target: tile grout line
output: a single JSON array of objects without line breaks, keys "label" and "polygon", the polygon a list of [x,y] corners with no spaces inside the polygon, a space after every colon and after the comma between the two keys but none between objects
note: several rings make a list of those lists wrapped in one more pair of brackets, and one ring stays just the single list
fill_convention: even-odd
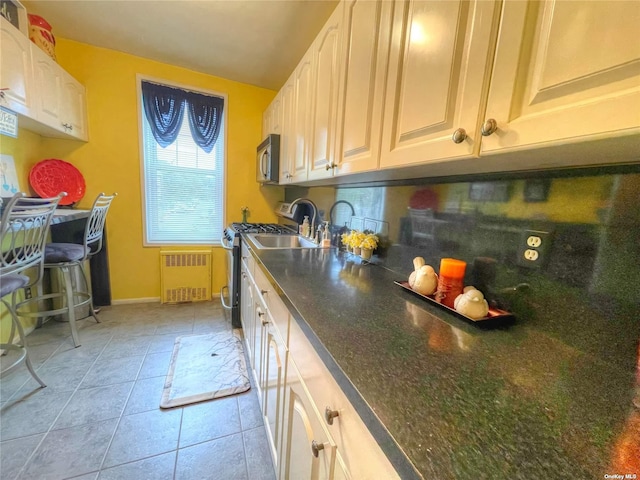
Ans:
[{"label": "tile grout line", "polygon": [[115,428],[108,443],[101,461],[98,469],[98,473],[102,471],[108,453],[110,449],[123,417],[125,416],[124,412],[135,387],[135,383],[138,381],[138,377],[142,369],[149,350],[151,345],[150,342],[145,351],[144,357],[137,372],[131,389],[118,418]]},{"label": "tile grout line", "polygon": [[[16,480],[19,479],[34,456],[52,429],[59,417],[68,405],[75,394],[79,389],[82,382],[86,377],[88,373],[98,360],[101,354],[102,354],[113,337],[111,334],[111,338],[107,341],[102,349],[88,368],[87,371],[69,397],[56,417],[53,419],[49,428],[44,434],[42,438],[33,450],[15,477]],[[71,337],[69,335],[65,340]]]}]

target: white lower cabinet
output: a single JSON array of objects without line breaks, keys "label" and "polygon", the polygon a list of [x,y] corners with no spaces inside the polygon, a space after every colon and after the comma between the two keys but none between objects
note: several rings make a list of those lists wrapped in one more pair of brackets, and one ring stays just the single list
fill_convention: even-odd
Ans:
[{"label": "white lower cabinet", "polygon": [[372,435],[283,302],[276,292],[276,288],[249,254],[243,251],[242,276],[242,307],[241,316],[251,371],[254,376],[268,440],[276,474],[282,480],[328,479],[335,480],[356,479],[360,480],[395,479],[399,477]]},{"label": "white lower cabinet", "polygon": [[304,384],[301,379],[295,364],[290,356],[287,363],[287,374],[285,388],[284,436],[283,437],[279,478],[289,480],[297,480],[308,479],[313,480],[332,479],[335,462],[336,446],[323,424],[322,420]]},{"label": "white lower cabinet", "polygon": [[278,470],[280,461],[278,453],[281,449],[281,445],[283,418],[284,392],[287,357],[288,353],[285,345],[275,327],[269,314],[268,324],[262,329],[265,340],[262,375],[261,381],[263,400],[263,417],[275,469]]}]

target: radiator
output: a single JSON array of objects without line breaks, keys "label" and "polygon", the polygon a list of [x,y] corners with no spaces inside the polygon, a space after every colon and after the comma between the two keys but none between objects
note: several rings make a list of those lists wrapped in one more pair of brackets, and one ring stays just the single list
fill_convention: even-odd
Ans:
[{"label": "radiator", "polygon": [[161,267],[161,303],[174,303],[204,301],[211,300],[211,252],[201,251],[160,251]]}]

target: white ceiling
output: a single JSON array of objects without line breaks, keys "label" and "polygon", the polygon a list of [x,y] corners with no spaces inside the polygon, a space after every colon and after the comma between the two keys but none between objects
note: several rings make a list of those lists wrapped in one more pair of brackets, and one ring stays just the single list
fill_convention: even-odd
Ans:
[{"label": "white ceiling", "polygon": [[51,26],[55,36],[127,53],[217,76],[279,91],[337,4],[337,0],[149,0],[130,1],[100,0],[41,1],[22,1],[28,12],[42,16]]}]

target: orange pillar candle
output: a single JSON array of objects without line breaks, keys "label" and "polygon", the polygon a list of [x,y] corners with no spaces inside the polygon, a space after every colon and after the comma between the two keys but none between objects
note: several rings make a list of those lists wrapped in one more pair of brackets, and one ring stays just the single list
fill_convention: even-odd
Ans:
[{"label": "orange pillar candle", "polygon": [[438,280],[438,284],[435,296],[435,300],[451,308],[454,308],[454,302],[457,296],[461,294],[464,286],[463,284],[466,267],[466,262],[451,258],[442,258],[441,260]]}]

